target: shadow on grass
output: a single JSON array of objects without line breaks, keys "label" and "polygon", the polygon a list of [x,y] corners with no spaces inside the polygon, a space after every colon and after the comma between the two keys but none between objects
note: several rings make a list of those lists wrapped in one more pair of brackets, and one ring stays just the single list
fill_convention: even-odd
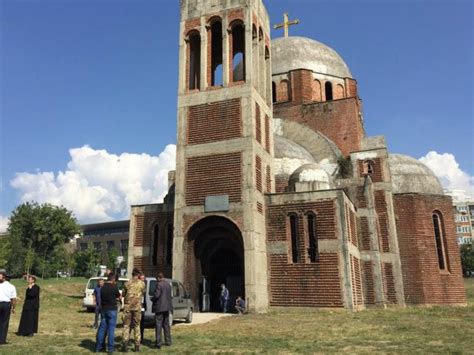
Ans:
[{"label": "shadow on grass", "polygon": [[89,350],[93,352],[95,351],[96,342],[94,340],[90,339],[83,339],[79,344],[79,346],[85,349]]},{"label": "shadow on grass", "polygon": [[70,298],[75,299],[83,299],[84,297],[80,295],[69,295],[66,297]]}]

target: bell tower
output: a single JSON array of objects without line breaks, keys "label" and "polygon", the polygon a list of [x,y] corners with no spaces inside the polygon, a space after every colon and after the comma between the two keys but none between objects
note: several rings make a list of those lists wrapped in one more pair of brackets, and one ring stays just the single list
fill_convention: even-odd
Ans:
[{"label": "bell tower", "polygon": [[[249,310],[264,311],[268,305],[268,289],[264,193],[275,191],[272,170],[273,155],[270,31],[268,14],[261,0],[180,0],[179,76],[178,95],[177,144],[173,257],[173,277],[182,280],[189,289],[196,304],[206,311],[206,297],[210,298],[211,309],[215,296],[217,283],[226,283],[231,293],[239,293],[246,298]],[[225,263],[234,257],[232,265]]]}]

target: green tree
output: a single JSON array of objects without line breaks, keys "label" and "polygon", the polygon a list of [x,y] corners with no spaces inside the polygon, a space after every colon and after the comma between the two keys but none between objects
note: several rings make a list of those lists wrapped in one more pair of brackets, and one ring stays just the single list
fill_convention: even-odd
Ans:
[{"label": "green tree", "polygon": [[90,277],[94,275],[97,271],[97,267],[100,263],[100,253],[93,248],[88,248],[87,250],[74,252],[75,275],[80,276]]},{"label": "green tree", "polygon": [[18,274],[26,271],[26,256],[30,247],[35,253],[34,261],[32,265],[32,273],[39,274],[43,276],[52,276],[55,272],[54,267],[56,267],[58,254],[63,246],[72,239],[75,235],[80,233],[80,227],[72,213],[63,207],[58,207],[47,203],[41,205],[35,202],[27,202],[19,206],[12,212],[8,229],[9,239],[11,246],[11,252],[8,257],[8,266],[11,273]]},{"label": "green tree", "polygon": [[25,266],[26,272],[28,275],[30,274],[32,270],[33,264],[35,260],[36,255],[34,250],[30,245],[26,250],[24,262]]},{"label": "green tree", "polygon": [[0,269],[6,269],[7,267],[8,260],[8,256],[11,252],[10,241],[8,236],[5,236],[0,238]]},{"label": "green tree", "polygon": [[474,249],[473,244],[474,243],[471,242],[467,243],[463,243],[460,247],[461,261],[463,273],[465,275],[467,275],[474,272]]}]

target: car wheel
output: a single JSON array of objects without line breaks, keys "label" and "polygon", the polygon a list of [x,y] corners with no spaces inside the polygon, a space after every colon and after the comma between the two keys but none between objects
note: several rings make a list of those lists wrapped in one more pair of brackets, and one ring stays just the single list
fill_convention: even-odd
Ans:
[{"label": "car wheel", "polygon": [[185,319],[185,322],[188,323],[192,323],[193,317],[193,312],[192,308],[190,308],[188,314]]}]

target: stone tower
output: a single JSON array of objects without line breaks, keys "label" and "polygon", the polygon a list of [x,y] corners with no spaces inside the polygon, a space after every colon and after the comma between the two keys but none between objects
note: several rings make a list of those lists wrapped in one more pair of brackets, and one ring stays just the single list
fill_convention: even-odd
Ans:
[{"label": "stone tower", "polygon": [[203,310],[217,310],[220,285],[224,282],[230,290],[232,303],[237,294],[246,297],[249,310],[260,311],[268,307],[268,291],[264,193],[274,191],[272,172],[272,107],[269,20],[262,0],[181,0],[181,15],[179,47],[179,74],[177,132],[177,162],[176,169],[173,258],[173,277],[184,282],[197,306]]}]

